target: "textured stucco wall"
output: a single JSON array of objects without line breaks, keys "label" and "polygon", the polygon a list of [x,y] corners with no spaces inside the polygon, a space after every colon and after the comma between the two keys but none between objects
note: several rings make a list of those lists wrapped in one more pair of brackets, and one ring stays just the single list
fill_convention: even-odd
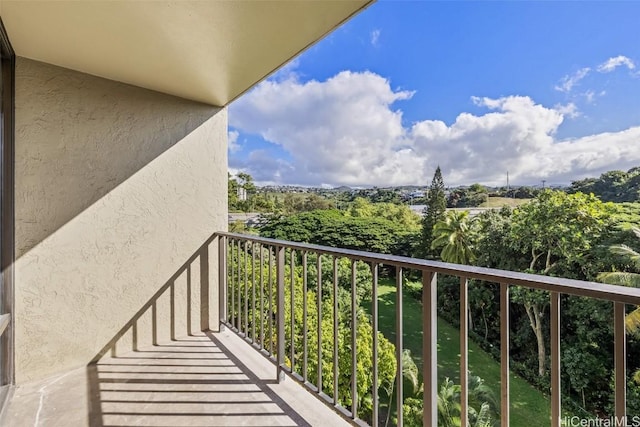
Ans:
[{"label": "textured stucco wall", "polygon": [[[214,231],[227,229],[227,111],[18,57],[16,75],[16,314],[16,378],[18,383],[84,365],[91,360],[180,268]],[[173,316],[177,335],[185,335],[189,315],[192,330],[200,330],[200,268],[198,260],[175,279]],[[166,291],[157,301],[156,325],[159,339],[169,338],[170,295]],[[151,341],[151,312],[144,314],[138,322],[137,341],[142,345]],[[214,309],[217,292],[217,270],[215,244],[210,249],[211,304]],[[187,279],[191,290],[192,311],[187,310]]]}]

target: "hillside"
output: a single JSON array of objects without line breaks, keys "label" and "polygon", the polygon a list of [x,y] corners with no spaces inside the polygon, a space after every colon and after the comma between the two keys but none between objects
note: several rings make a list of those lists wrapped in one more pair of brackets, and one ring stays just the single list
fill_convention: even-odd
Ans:
[{"label": "hillside", "polygon": [[611,171],[603,173],[599,178],[588,178],[573,182],[571,186],[567,191],[570,193],[582,192],[583,193],[592,193],[599,197],[602,201],[619,203],[624,202],[632,202],[640,200],[640,167],[636,167],[626,171]]}]

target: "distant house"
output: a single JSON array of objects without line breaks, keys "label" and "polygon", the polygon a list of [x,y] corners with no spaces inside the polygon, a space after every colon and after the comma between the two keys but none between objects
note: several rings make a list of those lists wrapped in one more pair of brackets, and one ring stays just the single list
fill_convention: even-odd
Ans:
[{"label": "distant house", "polygon": [[239,201],[243,201],[247,200],[247,194],[246,189],[242,187],[238,187],[237,190],[237,196]]}]

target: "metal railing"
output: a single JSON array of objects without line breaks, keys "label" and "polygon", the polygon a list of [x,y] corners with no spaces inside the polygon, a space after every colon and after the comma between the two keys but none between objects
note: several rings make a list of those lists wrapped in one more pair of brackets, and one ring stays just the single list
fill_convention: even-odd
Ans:
[{"label": "metal railing", "polygon": [[[220,322],[238,333],[276,364],[278,381],[287,373],[356,424],[379,426],[378,358],[379,342],[378,280],[381,266],[395,270],[396,299],[395,304],[395,332],[396,372],[402,374],[403,329],[403,273],[408,270],[422,272],[422,316],[423,338],[422,359],[424,426],[437,426],[437,275],[455,276],[460,279],[460,350],[461,425],[466,426],[468,422],[468,284],[471,279],[498,284],[500,288],[500,332],[501,396],[500,421],[502,426],[508,426],[510,417],[509,382],[509,288],[515,286],[550,292],[551,382],[551,426],[561,426],[560,299],[561,294],[594,298],[611,302],[614,306],[614,363],[615,419],[626,420],[626,357],[625,304],[640,305],[640,289],[477,267],[263,238],[238,234],[221,232],[217,234],[219,246]],[[357,332],[356,263],[368,263],[370,270],[371,289],[372,361],[372,409],[369,420],[361,419],[358,406],[357,367]],[[337,385],[339,381],[338,284],[338,260],[343,258],[351,262],[350,316],[351,328],[350,342],[346,344],[351,352],[350,381],[350,405],[342,405]],[[315,258],[315,307],[316,331],[309,331],[309,279],[309,257]],[[395,391],[397,425],[403,425],[403,390],[402,375],[397,373]],[[331,341],[324,342],[323,309],[331,309]],[[327,259],[332,262],[333,272],[330,287],[323,282],[322,264]],[[311,372],[309,341],[316,334],[315,370]],[[331,368],[330,395],[325,392],[326,378],[322,368],[328,364]],[[301,262],[302,280],[299,290],[294,275],[296,261]],[[290,309],[289,336],[285,335],[285,312]],[[302,307],[301,326],[294,313],[298,302]],[[332,357],[327,360],[322,353],[330,346]],[[332,301],[325,303],[322,292],[329,292]],[[300,355],[296,354],[296,342],[303,344]],[[284,278],[288,266],[291,277]]]}]

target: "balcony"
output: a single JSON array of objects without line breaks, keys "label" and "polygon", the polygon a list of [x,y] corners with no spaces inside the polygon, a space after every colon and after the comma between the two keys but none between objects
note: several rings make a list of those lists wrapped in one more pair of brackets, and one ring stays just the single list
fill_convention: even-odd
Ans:
[{"label": "balcony", "polygon": [[292,381],[275,382],[273,367],[266,359],[255,352],[234,333],[227,331],[218,333],[198,333],[112,357],[106,357],[97,363],[39,382],[20,387],[15,394],[7,415],[6,425],[15,426],[204,426],[227,425],[265,426],[299,426],[322,425],[326,422],[336,426],[349,424]]},{"label": "balcony", "polygon": [[[229,233],[216,233],[182,266],[85,367],[39,382],[17,388],[5,418],[9,425],[171,426],[226,425],[384,425],[387,416],[392,424],[403,425],[403,377],[396,374],[393,403],[381,402],[379,319],[377,288],[382,273],[395,277],[395,286],[401,289],[408,273],[422,277],[422,330],[423,426],[437,426],[437,275],[458,277],[460,286],[460,372],[462,425],[467,425],[468,393],[468,281],[474,279],[500,286],[501,347],[500,424],[508,427],[511,409],[509,379],[509,289],[518,286],[550,292],[551,426],[561,426],[561,296],[572,295],[608,300],[614,305],[615,417],[622,421],[626,415],[626,389],[625,304],[640,305],[640,290],[607,285],[290,242]],[[403,372],[403,339],[411,327],[403,317],[403,296],[397,291],[395,305],[395,372]],[[361,328],[362,308],[355,290],[359,264],[367,265],[372,295],[367,300],[371,329]],[[338,262],[345,258],[350,264],[348,297],[340,301]],[[367,351],[359,346],[362,331],[369,331]],[[349,324],[348,332],[338,330],[339,316]],[[191,329],[193,319],[200,319],[202,332]],[[164,330],[160,323],[166,320],[170,322]],[[328,278],[322,266],[330,266]]]}]

